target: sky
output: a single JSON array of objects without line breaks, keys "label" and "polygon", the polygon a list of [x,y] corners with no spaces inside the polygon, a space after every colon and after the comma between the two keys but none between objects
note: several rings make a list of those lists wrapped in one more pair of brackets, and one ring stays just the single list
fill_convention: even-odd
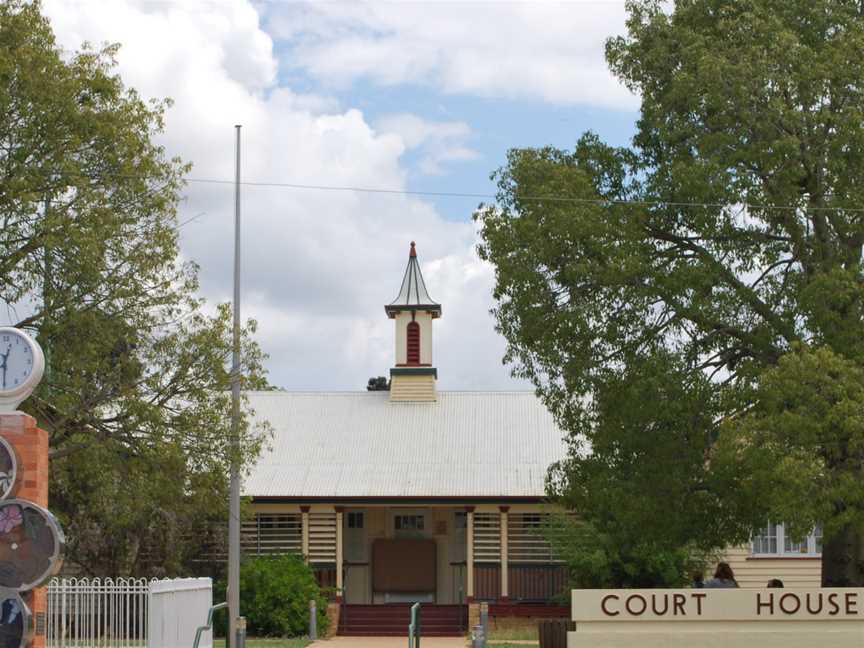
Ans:
[{"label": "sky", "polygon": [[[634,133],[639,102],[608,71],[603,55],[605,38],[624,32],[624,0],[573,0],[569,2],[274,2],[233,0],[43,0],[59,44],[69,52],[83,44],[121,43],[117,68],[125,83],[147,98],[172,98],[160,141],[167,153],[194,164],[180,208],[182,256],[200,266],[201,291],[210,304],[230,301],[233,289],[233,185],[201,181],[234,179],[234,124],[241,124],[242,178],[247,182],[383,189],[395,191],[493,194],[490,174],[504,164],[509,148],[551,146],[570,148],[587,129],[613,144],[626,144]],[[415,242],[429,294],[443,306],[443,317],[435,322],[433,361],[438,369],[440,390],[527,389],[502,362],[506,342],[494,331],[493,304],[494,268],[476,256],[477,232],[471,217],[480,199],[249,185],[242,187],[242,315],[259,321],[257,339],[267,355],[270,382],[289,390],[363,390],[370,376],[386,375],[394,360],[394,330],[383,309],[397,295],[411,241]]]}]

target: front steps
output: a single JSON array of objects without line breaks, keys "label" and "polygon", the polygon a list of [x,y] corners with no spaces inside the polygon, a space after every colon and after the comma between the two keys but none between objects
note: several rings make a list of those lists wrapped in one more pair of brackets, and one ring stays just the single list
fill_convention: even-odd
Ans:
[{"label": "front steps", "polygon": [[[354,605],[343,604],[340,609],[338,634],[344,636],[407,636],[410,619],[410,604]],[[445,605],[421,604],[420,624],[421,628],[421,637],[432,636],[462,636],[467,632],[468,610],[466,605]]]}]

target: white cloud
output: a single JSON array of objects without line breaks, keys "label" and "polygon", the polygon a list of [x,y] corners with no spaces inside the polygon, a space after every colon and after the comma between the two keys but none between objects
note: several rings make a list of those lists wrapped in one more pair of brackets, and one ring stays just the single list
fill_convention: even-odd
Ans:
[{"label": "white cloud", "polygon": [[431,175],[441,174],[443,163],[474,160],[480,157],[479,153],[466,145],[465,141],[471,134],[471,128],[464,122],[437,122],[425,120],[415,115],[402,113],[383,116],[376,124],[376,130],[383,133],[392,133],[398,135],[407,149],[420,149],[422,153],[419,165],[422,172]]},{"label": "white cloud", "polygon": [[[500,364],[504,342],[494,334],[488,312],[491,302],[492,271],[473,252],[476,237],[472,223],[443,220],[431,204],[410,197],[247,186],[243,187],[243,314],[260,320],[260,343],[270,355],[271,377],[276,384],[295,389],[363,389],[369,376],[385,374],[393,361],[392,323],[384,316],[383,305],[394,298],[405,267],[409,240],[416,240],[431,294],[444,304],[444,316],[436,326],[436,356],[442,388],[501,388],[514,385]],[[427,133],[384,133],[372,127],[361,112],[321,96],[298,93],[276,81],[277,62],[271,38],[260,28],[254,8],[244,0],[201,3],[155,3],[144,0],[117,0],[110,3],[45,1],[44,8],[64,48],[77,49],[82,41],[123,43],[117,60],[124,80],[146,97],[173,97],[162,142],[168,151],[194,163],[192,178],[233,179],[234,123],[243,123],[243,177],[247,180],[404,188],[406,172],[399,160],[408,146],[426,146],[436,138],[461,146],[463,126],[431,125]],[[203,214],[182,229],[183,255],[200,263],[203,293],[211,300],[230,300],[233,251],[233,186],[192,182],[187,191],[180,220]]]},{"label": "white cloud", "polygon": [[569,105],[582,104],[632,111],[637,105],[636,98],[611,76],[604,59],[604,43],[608,36],[624,32],[625,12],[623,0],[592,0],[585,2],[354,2],[276,3],[266,5],[269,29],[292,49],[287,63],[336,88],[362,78],[385,86],[406,83],[431,85],[450,93],[466,93],[492,97],[521,98]]}]

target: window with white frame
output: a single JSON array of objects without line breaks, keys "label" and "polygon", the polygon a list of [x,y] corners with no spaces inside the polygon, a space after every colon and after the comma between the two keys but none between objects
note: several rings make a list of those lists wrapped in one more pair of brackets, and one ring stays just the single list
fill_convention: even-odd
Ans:
[{"label": "window with white frame", "polygon": [[417,515],[412,514],[408,515],[394,515],[394,527],[396,531],[423,531],[425,526],[423,514]]},{"label": "window with white frame", "polygon": [[345,520],[346,526],[344,538],[344,560],[351,562],[364,562],[368,560],[367,551],[367,543],[365,529],[365,515],[363,511],[347,511]]},{"label": "window with white frame", "polygon": [[785,557],[802,556],[808,556],[813,557],[821,555],[822,549],[822,529],[819,525],[806,537],[796,541],[791,535],[786,533],[785,524],[768,522],[767,526],[760,528],[752,537],[752,555],[757,556],[781,556]]}]

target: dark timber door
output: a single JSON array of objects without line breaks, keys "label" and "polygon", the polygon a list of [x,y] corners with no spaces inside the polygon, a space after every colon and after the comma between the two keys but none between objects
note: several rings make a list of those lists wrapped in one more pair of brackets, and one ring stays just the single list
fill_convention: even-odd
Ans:
[{"label": "dark timber door", "polygon": [[372,567],[373,571],[372,586],[374,593],[408,595],[413,594],[434,596],[437,590],[436,551],[436,544],[433,539],[419,538],[395,538],[393,539],[376,539],[373,544]]}]

